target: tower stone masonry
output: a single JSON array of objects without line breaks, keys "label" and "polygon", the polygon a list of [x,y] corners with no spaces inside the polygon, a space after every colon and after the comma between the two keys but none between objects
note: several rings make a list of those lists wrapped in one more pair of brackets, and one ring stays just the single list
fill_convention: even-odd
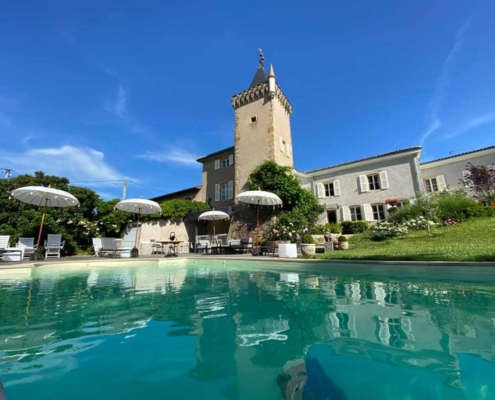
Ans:
[{"label": "tower stone masonry", "polygon": [[269,75],[264,71],[263,59],[260,59],[260,64],[248,89],[233,96],[231,102],[235,112],[234,140],[235,146],[235,195],[248,189],[247,184],[249,176],[257,166],[268,160],[274,161],[280,165],[293,167],[293,159],[290,120],[292,109],[288,100],[276,82],[273,66],[270,66]]}]

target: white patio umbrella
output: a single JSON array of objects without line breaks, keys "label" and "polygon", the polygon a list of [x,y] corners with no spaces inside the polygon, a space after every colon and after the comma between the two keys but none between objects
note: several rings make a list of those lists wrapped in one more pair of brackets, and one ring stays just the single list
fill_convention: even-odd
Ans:
[{"label": "white patio umbrella", "polygon": [[213,221],[213,234],[215,237],[215,221],[220,220],[226,220],[230,218],[228,214],[224,212],[220,211],[213,210],[202,213],[198,218],[198,220],[209,220]]},{"label": "white patio umbrella", "polygon": [[243,192],[236,196],[236,199],[240,202],[247,204],[252,204],[257,206],[257,216],[256,233],[255,246],[258,247],[259,223],[259,210],[261,206],[273,206],[274,208],[278,206],[282,206],[283,203],[279,196],[271,192],[264,191],[260,190],[252,190]]},{"label": "white patio umbrella", "polygon": [[55,207],[64,208],[79,205],[79,200],[71,194],[65,191],[48,187],[28,186],[15,189],[10,196],[24,203],[43,207],[43,213],[38,236],[37,244],[37,248],[39,248],[41,237],[42,229],[44,222],[47,207]]},{"label": "white patio umbrella", "polygon": [[114,209],[135,213],[137,214],[137,226],[135,242],[135,248],[137,248],[138,237],[139,231],[139,218],[141,214],[154,214],[162,212],[161,206],[157,202],[150,200],[138,198],[121,201],[115,205]]}]

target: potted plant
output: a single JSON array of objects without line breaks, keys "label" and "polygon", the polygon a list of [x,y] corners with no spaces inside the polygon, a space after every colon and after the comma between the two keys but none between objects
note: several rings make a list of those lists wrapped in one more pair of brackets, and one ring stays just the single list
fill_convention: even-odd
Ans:
[{"label": "potted plant", "polygon": [[309,234],[305,234],[302,236],[301,243],[301,251],[303,255],[310,256],[314,256],[316,251],[316,246],[314,238]]},{"label": "potted plant", "polygon": [[338,237],[339,247],[340,249],[345,250],[349,248],[349,245],[348,240],[346,236],[341,235],[341,236]]}]

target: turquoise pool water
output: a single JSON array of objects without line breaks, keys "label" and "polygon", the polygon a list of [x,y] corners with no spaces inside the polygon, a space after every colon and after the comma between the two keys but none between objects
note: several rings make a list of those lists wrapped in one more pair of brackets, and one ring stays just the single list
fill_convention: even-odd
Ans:
[{"label": "turquoise pool water", "polygon": [[187,263],[179,260],[150,263],[69,267],[54,266],[22,271],[0,271],[0,373],[8,400],[79,399],[306,399],[495,399],[495,282],[468,278],[443,280],[418,274],[352,272],[352,266],[340,271],[308,268],[296,265],[201,261]]}]

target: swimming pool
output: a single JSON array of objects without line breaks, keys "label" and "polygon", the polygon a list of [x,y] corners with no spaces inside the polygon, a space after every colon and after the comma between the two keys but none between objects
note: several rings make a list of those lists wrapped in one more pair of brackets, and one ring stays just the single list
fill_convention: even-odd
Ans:
[{"label": "swimming pool", "polygon": [[0,374],[9,400],[50,399],[299,399],[495,399],[495,282],[491,275],[477,279],[455,275],[448,279],[423,274],[383,271],[374,272],[351,265],[330,269],[296,264],[201,260],[171,260],[107,265],[100,263],[66,267],[57,265],[14,271],[0,271]]}]

